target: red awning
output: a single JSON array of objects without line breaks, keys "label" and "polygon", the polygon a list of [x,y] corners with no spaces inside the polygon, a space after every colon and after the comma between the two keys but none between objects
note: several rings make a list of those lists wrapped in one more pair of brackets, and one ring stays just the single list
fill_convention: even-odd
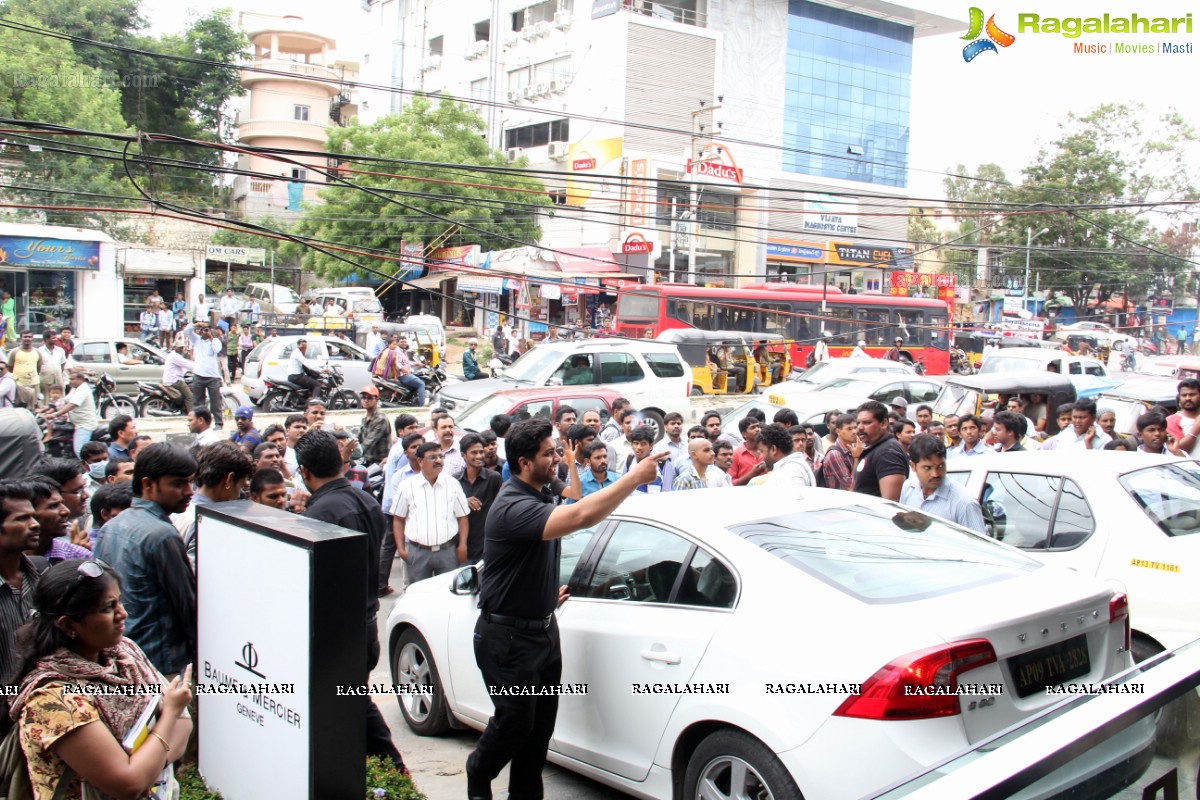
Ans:
[{"label": "red awning", "polygon": [[620,264],[615,263],[612,253],[603,247],[591,247],[587,248],[557,248],[554,257],[560,270],[564,273],[590,273],[621,272],[623,268]]}]

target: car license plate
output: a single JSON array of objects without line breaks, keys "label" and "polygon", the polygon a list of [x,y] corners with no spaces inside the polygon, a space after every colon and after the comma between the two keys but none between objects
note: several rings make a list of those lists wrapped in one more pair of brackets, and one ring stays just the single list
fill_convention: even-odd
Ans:
[{"label": "car license plate", "polygon": [[1008,662],[1017,696],[1025,697],[1087,674],[1091,671],[1089,654],[1085,634],[1037,650],[1009,658]]}]

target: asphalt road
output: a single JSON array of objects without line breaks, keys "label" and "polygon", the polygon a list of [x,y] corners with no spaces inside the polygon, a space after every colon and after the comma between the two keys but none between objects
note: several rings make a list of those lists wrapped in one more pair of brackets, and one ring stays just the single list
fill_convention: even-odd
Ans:
[{"label": "asphalt road", "polygon": [[[454,731],[442,737],[419,737],[407,727],[395,696],[378,695],[373,698],[383,712],[397,747],[401,752],[418,788],[431,800],[462,800],[466,795],[465,762],[479,737],[475,731]],[[555,800],[619,800],[630,796],[552,765],[547,765],[544,773],[545,797]],[[404,563],[396,559],[390,583],[398,592],[381,600],[379,619],[380,640],[385,646],[379,663],[370,675],[370,683],[391,684],[391,672],[386,650],[386,620],[404,584]],[[493,784],[494,800],[504,800],[507,796],[507,769]]]}]

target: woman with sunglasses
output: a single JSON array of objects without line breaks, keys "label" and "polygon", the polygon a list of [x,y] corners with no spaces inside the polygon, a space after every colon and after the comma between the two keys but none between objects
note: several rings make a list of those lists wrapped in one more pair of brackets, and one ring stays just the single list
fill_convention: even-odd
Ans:
[{"label": "woman with sunglasses", "polygon": [[[35,798],[43,800],[53,797],[81,797],[81,783],[105,797],[146,797],[153,787],[164,797],[176,797],[179,793],[169,764],[183,754],[193,725],[185,710],[191,699],[191,665],[169,685],[135,643],[123,637],[126,613],[121,604],[119,577],[103,560],[64,560],[42,574],[33,596],[33,618],[16,633],[22,663],[8,682],[21,685],[10,705],[10,715],[20,726],[20,743],[26,755]],[[157,723],[131,755],[121,744],[149,703],[160,702]],[[82,692],[67,689],[82,685],[89,687]],[[67,780],[66,792],[55,792]]]}]

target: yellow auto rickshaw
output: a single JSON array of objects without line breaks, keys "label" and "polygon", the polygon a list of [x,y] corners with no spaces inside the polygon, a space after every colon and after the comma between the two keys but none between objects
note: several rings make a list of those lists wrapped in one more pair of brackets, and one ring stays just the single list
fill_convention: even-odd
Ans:
[{"label": "yellow auto rickshaw", "polygon": [[683,359],[692,369],[693,397],[708,394],[752,394],[758,381],[759,368],[751,348],[752,340],[767,338],[766,334],[755,334],[732,331],[707,331],[690,328],[668,330],[659,335],[658,340],[676,345]]}]

